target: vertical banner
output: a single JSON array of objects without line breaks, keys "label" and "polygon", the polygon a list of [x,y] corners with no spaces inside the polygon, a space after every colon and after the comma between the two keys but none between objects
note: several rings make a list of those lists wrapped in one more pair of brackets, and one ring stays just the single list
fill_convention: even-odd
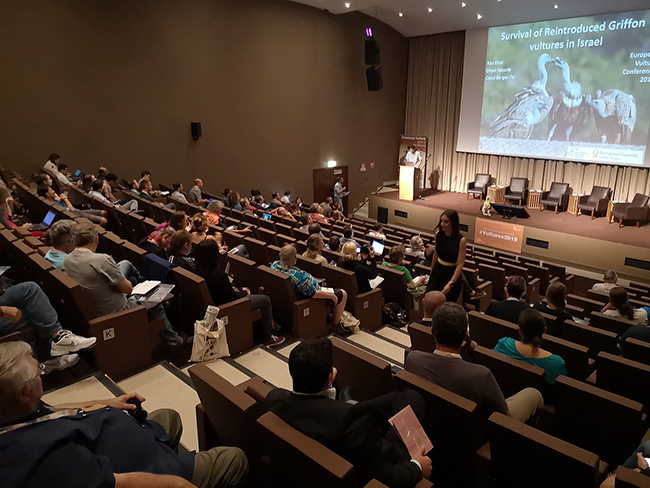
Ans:
[{"label": "vertical banner", "polygon": [[474,243],[510,252],[521,253],[523,242],[524,226],[502,221],[494,221],[477,217],[476,221]]},{"label": "vertical banner", "polygon": [[[423,136],[417,136],[401,135],[400,140],[400,145],[398,162],[399,166],[414,166],[420,169],[422,175],[421,188],[430,187],[428,183],[431,170],[427,165],[428,138]],[[408,148],[414,148],[411,150]]]}]

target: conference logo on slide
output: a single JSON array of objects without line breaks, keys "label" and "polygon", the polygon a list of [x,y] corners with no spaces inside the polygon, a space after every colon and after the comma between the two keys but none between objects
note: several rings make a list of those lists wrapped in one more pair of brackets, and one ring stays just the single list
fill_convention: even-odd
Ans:
[{"label": "conference logo on slide", "polygon": [[650,10],[646,10],[493,28],[489,29],[481,119],[479,152],[642,166],[644,162],[650,124]]}]

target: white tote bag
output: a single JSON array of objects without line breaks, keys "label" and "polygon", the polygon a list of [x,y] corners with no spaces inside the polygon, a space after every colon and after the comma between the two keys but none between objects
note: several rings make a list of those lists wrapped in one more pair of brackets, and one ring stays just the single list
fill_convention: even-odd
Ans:
[{"label": "white tote bag", "polygon": [[195,328],[192,352],[190,362],[206,362],[230,355],[227,340],[225,322],[217,317],[219,311],[218,307],[212,306],[208,306],[204,319],[195,321]]}]

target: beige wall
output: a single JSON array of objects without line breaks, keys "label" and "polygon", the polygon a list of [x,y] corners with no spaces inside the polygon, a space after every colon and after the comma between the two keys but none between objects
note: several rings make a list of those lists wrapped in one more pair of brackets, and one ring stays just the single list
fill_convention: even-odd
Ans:
[{"label": "beige wall", "polygon": [[[101,164],[123,177],[134,177],[143,169],[152,170],[154,183],[183,179],[187,188],[195,175],[203,176],[207,189],[221,191],[225,185],[246,193],[255,187],[267,194],[289,188],[309,201],[312,193],[312,169],[331,159],[350,166],[351,205],[385,180],[395,179],[399,136],[404,127],[408,40],[387,26],[357,12],[339,16],[284,0],[124,0],[106,1],[86,0],[2,2],[0,48],[2,109],[0,113],[0,146],[3,150],[3,164],[28,174],[44,163],[51,152],[56,152],[74,169],[93,171]],[[366,91],[364,57],[365,29],[371,25],[381,43],[384,89],[376,94]],[[202,121],[203,136],[198,143],[190,138],[190,121]],[[377,167],[360,174],[359,164],[374,161]]]}]

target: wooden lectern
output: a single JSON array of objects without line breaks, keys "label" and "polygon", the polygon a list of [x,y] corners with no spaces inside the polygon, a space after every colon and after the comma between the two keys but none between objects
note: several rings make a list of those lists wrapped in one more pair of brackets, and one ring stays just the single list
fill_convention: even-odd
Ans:
[{"label": "wooden lectern", "polygon": [[420,186],[421,170],[411,166],[400,166],[399,181],[399,199],[412,201],[419,198],[420,194]]}]

